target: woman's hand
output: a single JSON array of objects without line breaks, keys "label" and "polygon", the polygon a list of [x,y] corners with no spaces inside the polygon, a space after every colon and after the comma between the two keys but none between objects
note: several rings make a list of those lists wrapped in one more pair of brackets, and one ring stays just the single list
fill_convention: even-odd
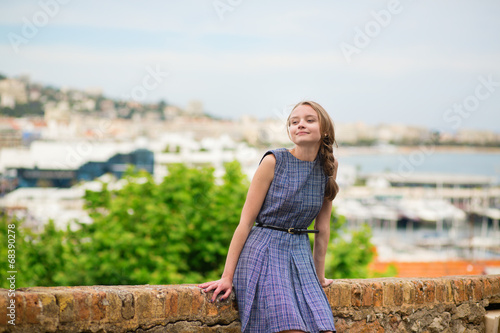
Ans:
[{"label": "woman's hand", "polygon": [[333,283],[334,280],[333,279],[329,279],[323,278],[325,279],[320,280],[321,286],[324,288],[328,286]]},{"label": "woman's hand", "polygon": [[222,301],[228,298],[231,293],[232,289],[232,280],[224,277],[219,280],[215,281],[207,282],[200,285],[198,287],[202,288],[204,292],[210,292],[208,291],[214,290],[213,296],[210,302],[215,302],[216,299],[219,294],[219,293],[224,292],[223,296],[219,299]]}]

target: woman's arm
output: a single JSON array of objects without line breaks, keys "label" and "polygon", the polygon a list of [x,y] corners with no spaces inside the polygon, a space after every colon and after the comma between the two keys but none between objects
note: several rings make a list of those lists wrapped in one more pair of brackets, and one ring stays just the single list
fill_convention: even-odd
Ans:
[{"label": "woman's arm", "polygon": [[[319,213],[315,220],[315,229],[319,230],[319,233],[315,234],[315,239],[313,249],[313,257],[317,275],[320,282],[324,288],[333,282],[333,280],[325,278],[325,258],[330,237],[330,223],[332,207],[332,201],[325,200]],[[335,166],[333,178],[336,179],[338,164],[337,160],[335,160]]]},{"label": "woman's arm", "polygon": [[325,258],[328,244],[330,236],[330,220],[332,208],[332,201],[325,200],[321,209],[315,221],[315,229],[320,231],[315,235],[315,239],[313,249],[313,257],[317,275],[320,282],[323,287],[327,286],[334,280],[325,279]]},{"label": "woman's arm", "polygon": [[255,174],[250,185],[242,211],[239,224],[235,231],[229,247],[228,254],[226,260],[224,271],[220,280],[207,282],[198,286],[206,292],[213,290],[215,291],[211,300],[213,303],[219,293],[224,292],[221,300],[226,299],[230,294],[232,290],[232,281],[239,257],[248,236],[258,214],[261,208],[269,188],[274,176],[274,171],[276,160],[273,154],[269,154],[264,157]]}]

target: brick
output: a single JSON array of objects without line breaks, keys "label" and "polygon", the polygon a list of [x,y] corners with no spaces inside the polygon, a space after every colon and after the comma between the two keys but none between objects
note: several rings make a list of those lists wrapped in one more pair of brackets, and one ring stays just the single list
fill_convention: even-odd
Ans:
[{"label": "brick", "polygon": [[69,291],[58,291],[54,293],[55,295],[57,304],[59,308],[59,320],[63,323],[67,323],[75,321],[74,304],[74,296],[73,292]]},{"label": "brick", "polygon": [[352,285],[351,294],[351,305],[356,307],[360,307],[362,303],[362,288],[360,284],[354,284]]},{"label": "brick", "polygon": [[89,321],[91,316],[91,297],[88,293],[84,292],[74,292],[74,303],[75,317],[75,321]]},{"label": "brick", "polygon": [[[172,322],[198,323],[196,327],[189,326],[189,331],[223,332],[228,326],[236,327],[238,323],[238,313],[234,293],[226,302],[208,303],[209,297],[200,290],[189,285],[176,286],[102,286],[84,287],[26,288],[16,291],[18,304],[16,324],[22,332],[34,329],[42,331],[134,331],[162,325],[173,328]],[[464,317],[471,322],[480,323],[484,304],[480,299],[489,299],[492,304],[500,297],[500,276],[467,277],[459,276],[433,279],[403,279],[341,280],[337,281],[325,290],[333,311],[338,331],[365,332],[376,332],[380,330],[408,332],[412,330],[427,332],[430,326],[411,326],[415,322],[435,318],[447,319],[440,312],[445,311],[448,316],[455,316],[455,309],[465,309],[470,306],[477,310],[472,317]],[[0,332],[4,330],[8,297],[6,291],[0,289]],[[432,332],[439,328],[434,319]],[[437,306],[432,303],[448,303],[443,306]],[[467,302],[470,294],[475,302]],[[410,306],[396,307],[415,304],[420,306]]]},{"label": "brick", "polygon": [[122,319],[128,320],[132,319],[134,317],[135,313],[134,295],[132,293],[128,292],[121,292],[117,294],[120,299],[121,303],[120,310]]},{"label": "brick", "polygon": [[436,286],[435,282],[431,280],[428,280],[424,282],[425,288],[424,287],[425,293],[425,302],[428,303],[433,303],[435,302]]},{"label": "brick", "polygon": [[403,299],[403,303],[406,304],[414,304],[415,302],[415,292],[413,283],[409,281],[404,281],[402,284]]},{"label": "brick", "polygon": [[415,304],[423,304],[425,300],[424,286],[421,280],[414,280],[413,282],[415,290]]},{"label": "brick", "polygon": [[57,323],[59,320],[59,307],[57,304],[56,297],[52,294],[48,292],[42,292],[37,294],[40,302],[42,317],[41,321],[43,325],[44,322]]},{"label": "brick", "polygon": [[483,296],[484,298],[488,298],[492,296],[493,295],[492,290],[492,286],[490,281],[488,280],[490,279],[484,279],[483,281],[482,279],[483,285]]},{"label": "brick", "polygon": [[14,300],[15,298],[16,313],[16,317],[15,321],[16,325],[24,324],[25,322],[24,316],[25,312],[25,304],[24,293],[20,292],[21,291],[16,291]]},{"label": "brick", "polygon": [[454,300],[454,290],[453,285],[451,280],[448,279],[443,282],[444,286],[444,295],[445,299],[444,302],[447,303],[452,303]]},{"label": "brick", "polygon": [[362,306],[368,307],[373,305],[373,289],[372,284],[364,284],[363,287],[362,294],[363,292],[362,299]]},{"label": "brick", "polygon": [[338,284],[334,284],[336,285],[333,285],[330,291],[330,296],[329,301],[330,299],[330,305],[332,308],[339,307],[340,305],[340,291],[341,289],[339,285]]},{"label": "brick", "polygon": [[483,299],[483,282],[481,279],[477,278],[472,280],[472,284],[473,300],[475,301],[479,301]]},{"label": "brick", "polygon": [[25,314],[26,318],[26,322],[30,324],[39,324],[40,322],[40,318],[42,310],[42,306],[40,301],[38,295],[34,293],[25,293],[26,309]]},{"label": "brick", "polygon": [[113,323],[120,322],[123,320],[122,313],[122,301],[118,294],[120,292],[116,289],[104,290],[106,297],[106,322]]},{"label": "brick", "polygon": [[446,299],[445,296],[446,288],[443,282],[443,280],[436,280],[435,295],[435,301],[439,303],[444,303]]},{"label": "brick", "polygon": [[351,284],[346,283],[342,283],[341,285],[340,283],[340,290],[339,305],[342,306],[346,307],[351,306]]},{"label": "brick", "polygon": [[8,296],[8,292],[3,292],[3,290],[0,294],[0,325],[5,326],[3,325],[7,325],[7,322],[9,318],[7,317],[8,311],[7,307],[8,307],[10,300]]},{"label": "brick", "polygon": [[152,295],[152,299],[153,313],[154,317],[153,318],[159,319],[163,319],[165,318],[166,298],[166,291],[167,289],[162,288],[160,289],[155,289],[153,294]]},{"label": "brick", "polygon": [[500,276],[488,276],[487,278],[491,285],[492,291],[492,296],[500,297]]},{"label": "brick", "polygon": [[328,286],[329,287],[324,288],[324,291],[327,298],[329,302],[330,306],[332,306],[333,292],[334,287],[335,283],[333,283]]},{"label": "brick", "polygon": [[[204,296],[200,288],[194,287],[190,287],[190,291],[192,295],[191,311],[190,312],[193,317],[198,318],[203,314],[204,310]],[[220,302],[220,304],[225,304],[230,302],[225,301],[227,302]],[[220,297],[217,298],[220,299]]]},{"label": "brick", "polygon": [[467,300],[465,293],[465,289],[464,282],[463,280],[457,278],[452,281],[453,293],[453,295],[455,302],[460,303]]},{"label": "brick", "polygon": [[[178,294],[178,311],[181,316],[182,319],[187,319],[191,317],[193,294],[183,287]],[[213,294],[211,291],[208,295],[211,298]]]},{"label": "brick", "polygon": [[386,307],[395,305],[395,299],[394,284],[390,282],[386,282],[383,286],[383,303]]},{"label": "brick", "polygon": [[178,302],[178,293],[176,289],[172,288],[171,289],[167,289],[165,293],[165,314],[166,318],[175,320],[179,315],[178,314],[178,307],[179,309]]},{"label": "brick", "polygon": [[136,319],[141,323],[146,321],[143,319],[153,318],[153,314],[151,310],[152,296],[150,290],[137,289],[133,291],[133,292],[136,303],[135,308],[136,315]]},{"label": "brick", "polygon": [[472,281],[469,279],[468,279],[464,281],[465,299],[468,300],[473,300],[473,288]]},{"label": "brick", "polygon": [[94,322],[98,322],[103,321],[106,317],[106,296],[105,292],[101,291],[91,291],[91,321]]},{"label": "brick", "polygon": [[383,292],[383,288],[382,283],[378,282],[374,282],[376,283],[373,283],[373,306],[375,307],[379,307],[383,306],[383,299],[384,295]]},{"label": "brick", "polygon": [[401,281],[398,281],[394,282],[394,304],[398,306],[401,306],[403,303],[403,285]]}]

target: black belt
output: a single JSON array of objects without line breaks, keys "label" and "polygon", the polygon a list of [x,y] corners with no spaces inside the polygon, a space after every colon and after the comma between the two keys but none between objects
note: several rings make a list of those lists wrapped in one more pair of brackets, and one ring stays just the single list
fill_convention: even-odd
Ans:
[{"label": "black belt", "polygon": [[270,225],[266,225],[258,223],[255,225],[258,227],[267,228],[275,230],[282,231],[292,234],[296,234],[315,233],[319,233],[319,230],[300,229],[296,228],[283,228]]}]

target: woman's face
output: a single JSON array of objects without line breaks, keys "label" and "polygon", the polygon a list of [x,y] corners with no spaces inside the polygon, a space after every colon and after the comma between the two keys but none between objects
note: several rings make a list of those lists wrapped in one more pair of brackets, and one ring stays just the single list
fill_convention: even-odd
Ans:
[{"label": "woman's face", "polygon": [[317,144],[321,139],[319,116],[315,110],[310,105],[300,105],[293,110],[289,119],[289,131],[292,142],[298,145],[310,145]]}]

